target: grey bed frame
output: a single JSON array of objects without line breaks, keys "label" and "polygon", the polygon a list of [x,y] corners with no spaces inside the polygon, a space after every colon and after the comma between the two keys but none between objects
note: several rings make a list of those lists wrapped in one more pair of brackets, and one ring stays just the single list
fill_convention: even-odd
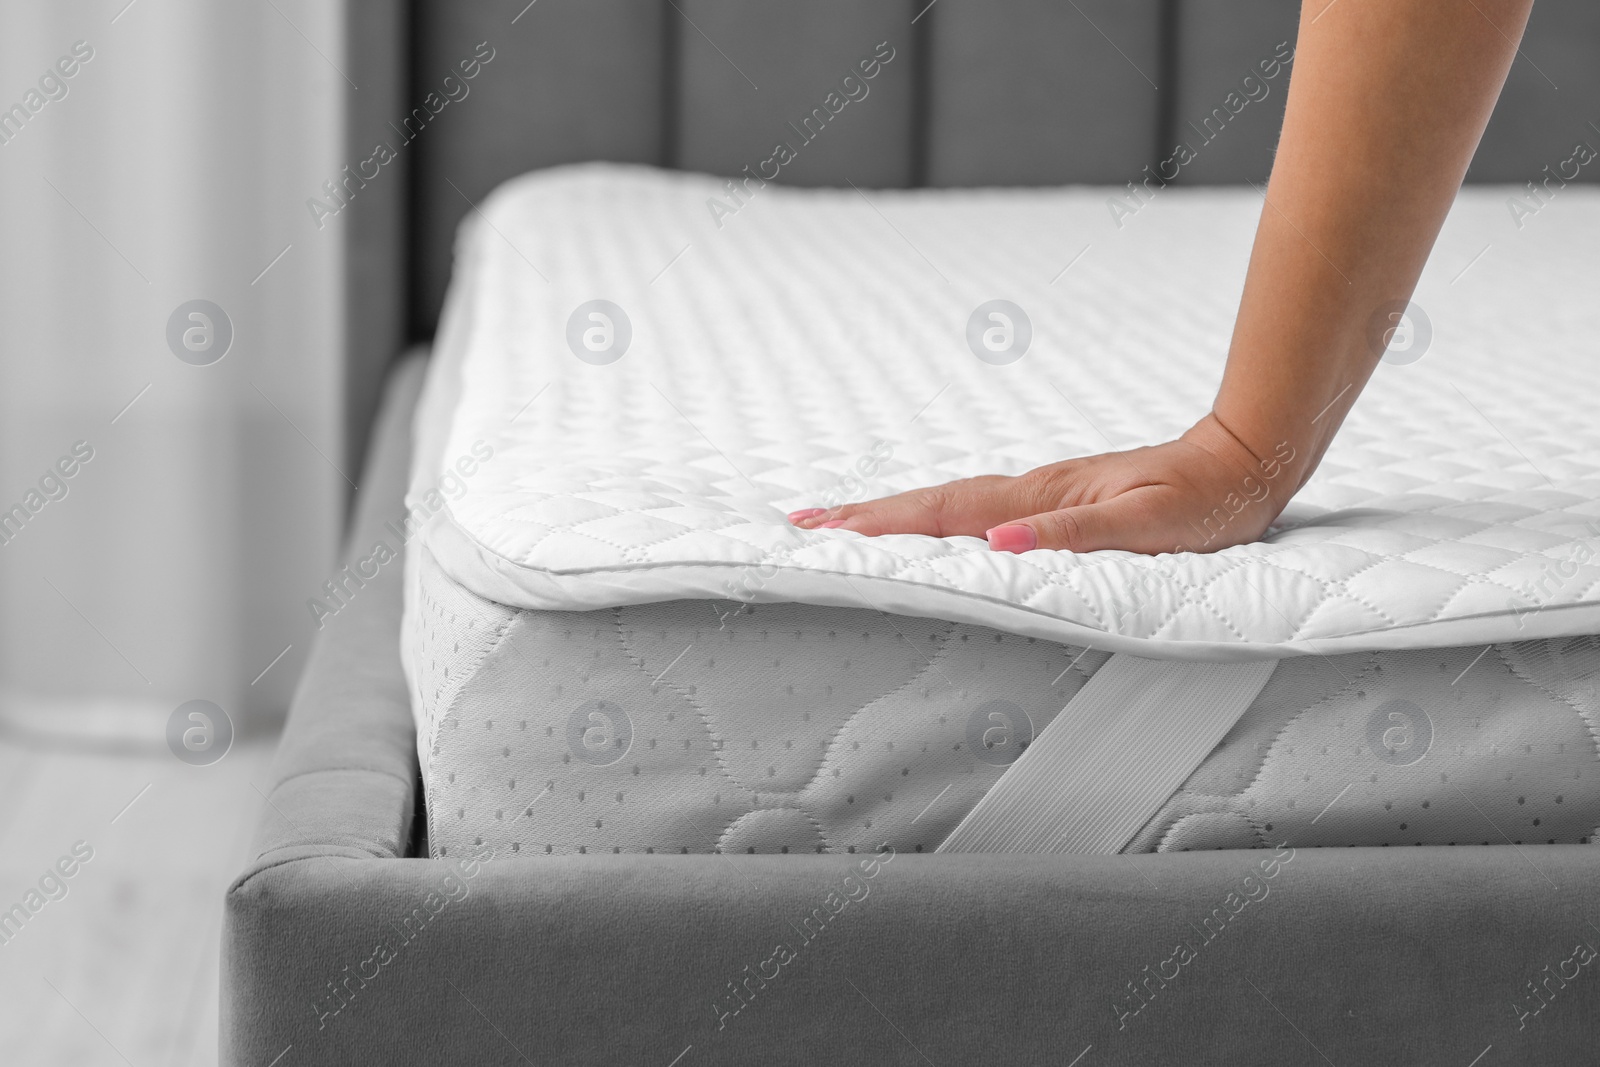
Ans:
[{"label": "grey bed frame", "polygon": [[[256,1067],[320,1064],[992,1064],[1420,1064],[1593,1063],[1600,1055],[1600,848],[1585,846],[1261,850],[1120,857],[956,856],[491,856],[447,863],[426,857],[413,723],[399,659],[400,565],[390,563],[318,634],[273,766],[249,864],[228,889],[222,957],[221,1062]],[[369,153],[377,119],[394,120],[486,39],[496,56],[401,156],[395,182],[373,182],[347,210],[351,456],[365,456],[346,546],[351,560],[395,539],[425,348],[393,361],[407,337],[427,334],[447,271],[453,222],[500,179],[541,164],[610,157],[726,172],[828,82],[882,39],[905,40],[904,63],[845,146],[816,153],[805,182],[891,185],[1126,181],[1295,25],[1295,5],[1264,0],[941,0],[912,23],[923,2],[727,0],[420,0],[413,5],[350,2],[351,147]],[[1600,8],[1587,0],[1541,0],[1521,61],[1473,170],[1481,179],[1529,181],[1600,116]],[[1277,116],[1264,113],[1258,128],[1238,126],[1188,181],[1237,181],[1266,173]]]}]

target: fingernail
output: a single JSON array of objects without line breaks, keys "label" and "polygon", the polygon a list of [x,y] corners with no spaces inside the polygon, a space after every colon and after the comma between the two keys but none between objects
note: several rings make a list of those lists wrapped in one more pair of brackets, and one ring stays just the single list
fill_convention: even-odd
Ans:
[{"label": "fingernail", "polygon": [[823,513],[827,510],[823,508],[805,508],[789,513],[787,517],[791,523],[796,523]]},{"label": "fingernail", "polygon": [[820,524],[817,529],[832,529],[845,526],[845,520],[834,520]]},{"label": "fingernail", "polygon": [[1029,525],[1011,524],[989,529],[986,534],[991,550],[1018,553],[1030,551],[1037,547],[1037,537],[1035,532]]}]

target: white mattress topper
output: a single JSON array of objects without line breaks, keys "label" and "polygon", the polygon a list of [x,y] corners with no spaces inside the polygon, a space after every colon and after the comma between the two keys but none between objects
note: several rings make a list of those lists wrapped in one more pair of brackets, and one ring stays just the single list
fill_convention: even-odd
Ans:
[{"label": "white mattress topper", "polygon": [[[463,226],[449,301],[418,422],[419,449],[410,504],[431,516],[421,536],[453,581],[508,607],[584,610],[683,598],[831,604],[934,617],[1151,657],[1232,658],[1454,645],[1600,632],[1600,430],[1600,305],[1595,301],[1600,192],[1573,187],[1519,231],[1500,189],[1471,189],[1460,195],[1414,300],[1412,362],[1382,364],[1318,471],[1263,541],[1207,554],[992,552],[982,539],[795,530],[786,512],[1170,439],[1208,410],[1221,370],[1261,198],[1250,190],[1163,190],[1135,215],[1113,219],[1104,189],[877,192],[759,188],[732,214],[723,181],[638,168],[591,165],[528,174],[499,188]],[[1003,366],[978,358],[966,339],[973,310],[997,298],[1022,308],[1033,333],[1026,354]]]}]

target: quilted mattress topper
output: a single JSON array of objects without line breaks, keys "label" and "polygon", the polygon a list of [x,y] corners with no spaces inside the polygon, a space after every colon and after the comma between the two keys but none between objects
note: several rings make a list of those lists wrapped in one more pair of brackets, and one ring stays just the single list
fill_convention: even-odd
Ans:
[{"label": "quilted mattress topper", "polygon": [[[1497,189],[1462,192],[1402,325],[1405,341],[1380,367],[1316,474],[1262,541],[1209,553],[994,553],[982,539],[795,530],[786,512],[1170,439],[1207,410],[1219,379],[1261,200],[1247,190],[1163,190],[1135,214],[1109,211],[1106,189],[931,191],[794,190],[629,167],[587,165],[527,174],[502,186],[462,225],[452,288],[418,420],[418,460],[409,502],[427,547],[454,582],[507,607],[578,611],[679,599],[818,603],[938,618],[1138,656],[1225,659],[1472,644],[1600,632],[1600,429],[1600,303],[1595,302],[1600,192],[1570,187],[1556,211],[1516,228]],[[983,344],[989,328],[1009,330],[997,346]]]}]

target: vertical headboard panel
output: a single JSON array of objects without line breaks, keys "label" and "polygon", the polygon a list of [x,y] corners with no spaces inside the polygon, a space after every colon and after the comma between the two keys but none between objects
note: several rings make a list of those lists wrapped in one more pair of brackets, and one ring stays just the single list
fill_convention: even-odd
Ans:
[{"label": "vertical headboard panel", "polygon": [[[342,471],[359,471],[388,367],[405,345],[409,328],[406,297],[409,286],[405,219],[410,160],[402,154],[386,165],[384,180],[369,180],[339,216],[346,248],[343,278],[343,412]],[[373,157],[377,143],[395,144],[389,122],[404,109],[409,93],[407,12],[388,0],[352,0],[345,6],[344,51],[340,68],[361,88],[346,97],[342,152],[360,178],[360,162]]]},{"label": "vertical headboard panel", "polygon": [[[675,18],[676,113],[673,166],[716,174],[777,173],[786,184],[901,188],[913,183],[914,67],[911,0],[677,0]],[[794,158],[786,164],[778,146],[790,147]]]},{"label": "vertical headboard panel", "polygon": [[[1161,176],[1177,182],[1216,184],[1264,181],[1269,174],[1283,116],[1291,68],[1281,60],[1295,48],[1300,5],[1279,0],[1184,0],[1175,6],[1172,98],[1159,161],[1175,160],[1160,170]],[[1193,155],[1176,151],[1182,145]]]},{"label": "vertical headboard panel", "polygon": [[500,182],[531,169],[590,159],[661,164],[666,158],[663,85],[665,81],[663,23],[668,10],[659,0],[541,0],[527,7],[504,0],[449,0],[416,3],[413,30],[412,104],[420,106],[429,92],[444,93],[443,80],[486,46],[493,51],[462,100],[450,103],[415,139],[416,151],[412,211],[415,223],[411,253],[413,333],[431,334],[449,275],[454,231],[462,216]]},{"label": "vertical headboard panel", "polygon": [[942,0],[923,16],[929,25],[927,184],[935,186],[1050,185],[1069,183],[1120,183],[1133,179],[1152,158],[1157,142],[1162,73],[1162,3],[1153,0]]}]

